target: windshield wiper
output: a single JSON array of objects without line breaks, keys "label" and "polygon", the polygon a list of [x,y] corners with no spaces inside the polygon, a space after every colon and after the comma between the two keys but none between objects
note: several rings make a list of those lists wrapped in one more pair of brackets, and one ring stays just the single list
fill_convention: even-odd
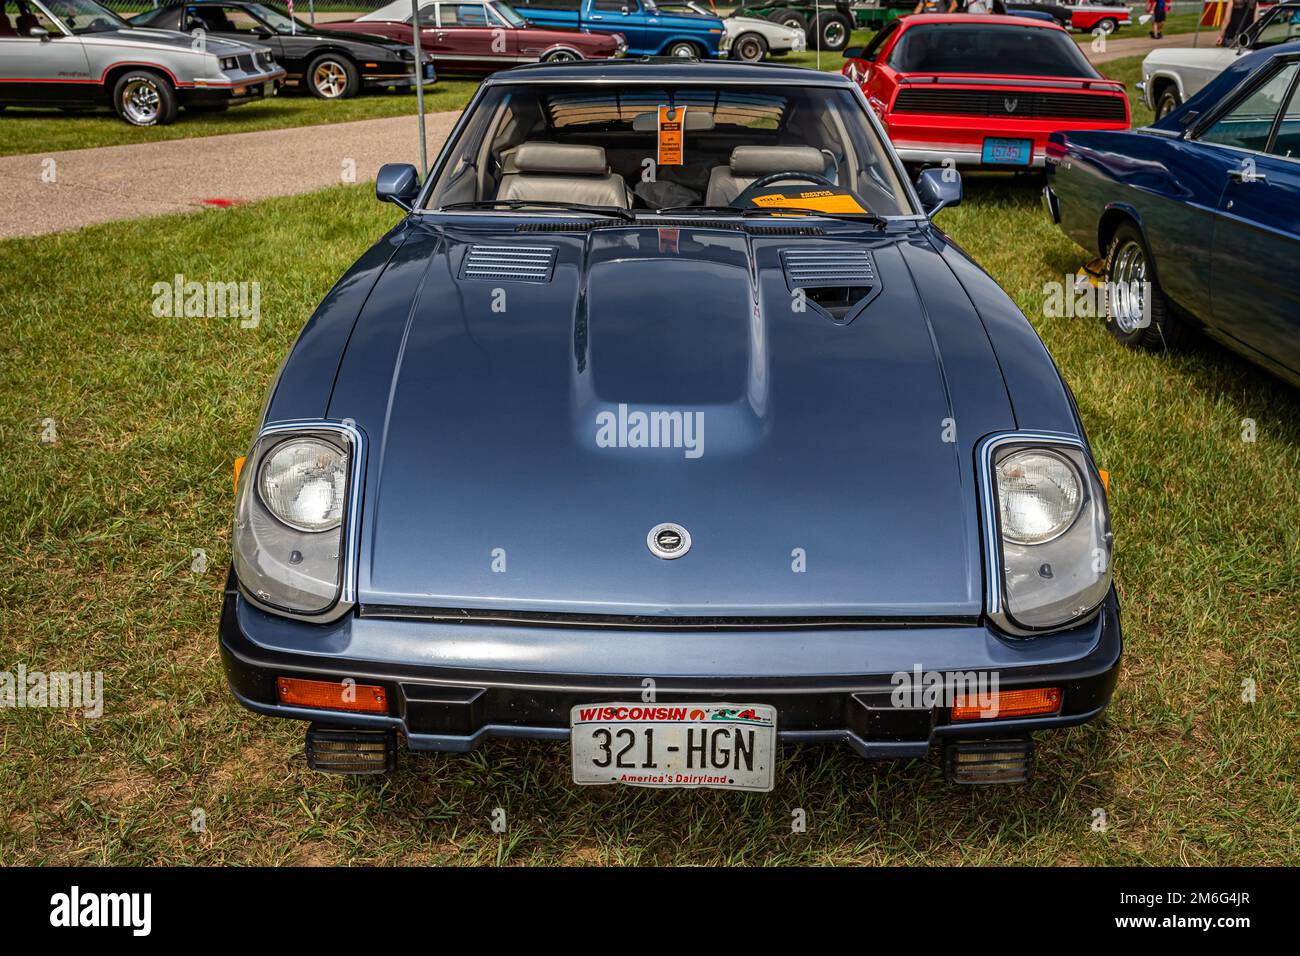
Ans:
[{"label": "windshield wiper", "polygon": [[881,228],[887,226],[887,219],[871,213],[832,212],[802,207],[738,208],[730,206],[671,206],[653,211],[660,214],[676,214],[694,212],[710,215],[731,215],[741,217],[748,217],[772,215],[779,218],[788,213],[820,216],[855,222],[861,222]]},{"label": "windshield wiper", "polygon": [[451,203],[441,207],[437,211],[464,209],[489,209],[498,208],[514,210],[535,207],[547,209],[558,209],[594,215],[602,215],[627,221],[635,221],[635,215],[628,210],[612,206],[602,206],[552,201],[545,201],[510,199],[468,201]]}]

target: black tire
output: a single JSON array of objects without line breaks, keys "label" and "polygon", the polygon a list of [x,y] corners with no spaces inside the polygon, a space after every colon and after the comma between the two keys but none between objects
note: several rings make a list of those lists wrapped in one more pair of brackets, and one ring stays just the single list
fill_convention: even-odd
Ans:
[{"label": "black tire", "polygon": [[730,58],[750,62],[761,62],[768,53],[768,43],[762,35],[752,32],[742,34],[732,43],[730,51]]},{"label": "black tire", "polygon": [[1182,102],[1176,84],[1170,83],[1163,88],[1157,100],[1155,112],[1156,119],[1161,119],[1181,106]]},{"label": "black tire", "polygon": [[169,81],[161,75],[147,70],[130,70],[119,77],[114,84],[112,96],[113,107],[121,119],[131,125],[145,127],[168,125],[175,120],[178,107],[176,94]]},{"label": "black tire", "polygon": [[815,50],[819,38],[822,51],[839,52],[848,46],[853,27],[849,18],[838,12],[824,12],[817,15],[814,19],[811,34],[809,38],[809,47]]},{"label": "black tire", "polygon": [[[1128,347],[1152,351],[1179,348],[1190,334],[1186,323],[1178,318],[1156,279],[1153,260],[1140,230],[1131,222],[1126,221],[1117,228],[1108,247],[1105,266],[1107,283],[1106,306],[1106,327],[1113,336]],[[1146,283],[1142,295],[1149,298],[1149,322],[1133,308],[1131,293],[1126,292],[1126,287],[1136,280]],[[1132,270],[1133,265],[1141,269],[1140,280]]]},{"label": "black tire", "polygon": [[355,96],[360,92],[361,82],[360,74],[353,62],[341,54],[327,53],[316,57],[308,66],[303,76],[303,84],[310,94],[320,99],[333,100],[350,98]]},{"label": "black tire", "polygon": [[675,41],[667,47],[665,52],[667,56],[674,57],[701,59],[701,50],[697,45],[689,41]]},{"label": "black tire", "polygon": [[1119,27],[1118,21],[1113,18],[1107,17],[1099,21],[1095,26],[1094,30],[1099,30],[1108,35],[1113,34]]},{"label": "black tire", "polygon": [[809,32],[809,20],[795,10],[784,8],[778,8],[770,13],[767,18],[771,21],[803,32],[807,38],[809,47],[813,47],[813,39]]}]

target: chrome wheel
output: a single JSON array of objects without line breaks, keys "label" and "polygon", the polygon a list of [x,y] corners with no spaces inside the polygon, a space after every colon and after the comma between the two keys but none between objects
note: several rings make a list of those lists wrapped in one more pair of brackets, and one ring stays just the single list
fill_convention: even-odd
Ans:
[{"label": "chrome wheel", "polygon": [[834,51],[839,49],[846,44],[848,34],[843,24],[837,19],[826,24],[822,32],[822,48]]},{"label": "chrome wheel", "polygon": [[335,61],[325,60],[316,65],[312,75],[312,83],[319,95],[325,98],[339,98],[347,91],[348,79],[347,74],[342,65]]},{"label": "chrome wheel", "polygon": [[694,58],[696,55],[696,49],[689,43],[679,43],[670,48],[669,55],[680,58]]},{"label": "chrome wheel", "polygon": [[161,111],[161,96],[155,82],[141,78],[132,80],[122,89],[121,96],[122,113],[131,124],[144,126],[156,124]]},{"label": "chrome wheel", "polygon": [[575,62],[579,58],[569,51],[558,51],[546,57],[545,62],[552,63]]},{"label": "chrome wheel", "polygon": [[1145,252],[1139,243],[1130,238],[1115,250],[1108,271],[1108,300],[1110,316],[1122,332],[1131,334],[1149,325],[1149,313],[1146,309],[1146,298],[1149,293],[1147,282],[1148,269]]}]

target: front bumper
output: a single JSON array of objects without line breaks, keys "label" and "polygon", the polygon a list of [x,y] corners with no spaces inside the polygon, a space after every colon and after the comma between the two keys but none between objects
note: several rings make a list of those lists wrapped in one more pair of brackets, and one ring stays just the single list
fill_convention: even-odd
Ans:
[{"label": "front bumper", "polygon": [[[941,165],[950,160],[958,166],[984,166],[981,149],[972,149],[963,145],[896,145],[896,150],[903,162]],[[1045,152],[1035,145],[1031,162],[1027,165],[1017,166],[987,166],[991,169],[1006,170],[1041,168],[1045,167]]]},{"label": "front bumper", "polygon": [[[414,68],[403,63],[384,64],[370,72],[363,72],[361,79],[363,88],[414,88],[417,84]],[[430,60],[425,62],[423,79],[420,85],[427,86],[436,83],[436,71],[434,63]]]},{"label": "front bumper", "polygon": [[234,80],[196,80],[192,86],[177,87],[181,105],[193,105],[226,103],[232,105],[275,96],[285,80],[286,74],[283,68],[268,72],[253,74]]},{"label": "front bumper", "polygon": [[[785,742],[846,742],[863,758],[919,758],[944,739],[1003,737],[1083,723],[1102,714],[1116,685],[1122,649],[1118,602],[1113,589],[1098,617],[1071,630],[1022,642],[1006,639],[981,626],[950,626],[713,631],[451,623],[350,616],[325,626],[296,622],[259,611],[240,595],[232,577],[227,586],[220,625],[220,651],[233,694],[254,712],[339,726],[400,730],[412,750],[468,752],[488,736],[568,740],[570,708],[581,703],[641,699],[645,678],[653,678],[658,703],[716,701],[771,704],[777,708],[780,739]],[[921,671],[996,673],[999,690],[1045,686],[1062,687],[1061,711],[1049,716],[952,723],[946,707],[918,708],[894,706],[894,674]],[[389,713],[367,715],[283,705],[277,701],[277,676],[383,685],[388,693]]]}]

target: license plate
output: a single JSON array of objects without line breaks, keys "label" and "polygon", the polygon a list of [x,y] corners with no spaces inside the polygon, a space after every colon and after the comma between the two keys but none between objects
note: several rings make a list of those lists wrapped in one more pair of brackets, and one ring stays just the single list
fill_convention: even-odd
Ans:
[{"label": "license plate", "polygon": [[574,783],[587,785],[616,784],[651,787],[708,788],[769,792],[773,787],[776,744],[776,712],[773,706],[754,704],[657,704],[612,702],[574,706],[571,711],[572,766]]},{"label": "license plate", "polygon": [[1011,165],[1030,165],[1033,154],[1033,140],[987,138],[983,141],[982,162],[986,164]]}]

